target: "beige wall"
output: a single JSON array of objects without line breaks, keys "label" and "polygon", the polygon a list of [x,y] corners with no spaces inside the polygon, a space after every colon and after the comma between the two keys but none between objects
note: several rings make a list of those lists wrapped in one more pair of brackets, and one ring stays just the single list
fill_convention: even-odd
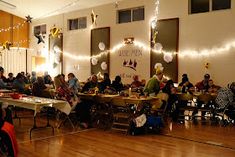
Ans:
[{"label": "beige wall", "polygon": [[[34,49],[33,55],[37,55],[37,50],[43,47],[42,45],[37,45],[36,42],[37,42],[36,38],[32,36],[32,29],[34,25],[47,23],[47,33],[53,25],[63,29],[64,39],[64,52],[70,53],[76,55],[90,55],[90,29],[91,21],[90,14],[92,9],[98,15],[96,28],[103,27],[111,27],[110,48],[122,42],[125,37],[133,37],[137,40],[142,42],[148,46],[149,42],[150,27],[149,24],[150,19],[154,14],[155,5],[154,4],[155,0],[124,0],[118,3],[120,4],[116,9],[114,3],[90,9],[86,9],[43,19],[34,21],[31,26],[31,40],[30,47]],[[213,48],[219,48],[232,41],[235,40],[235,22],[233,19],[235,16],[234,1],[232,1],[232,9],[191,15],[188,14],[188,0],[160,0],[160,11],[159,18],[162,19],[179,17],[180,22],[179,31],[179,51],[182,52],[188,50],[192,50],[199,51],[207,49],[211,52]],[[202,79],[204,73],[206,72],[210,73],[217,84],[224,85],[231,81],[235,80],[234,68],[235,66],[234,58],[235,58],[234,48],[227,51],[207,56],[202,56],[198,55],[195,57],[188,56],[183,57],[179,56],[179,81],[183,73],[188,73],[190,80],[194,83]],[[139,6],[145,6],[145,21],[122,24],[116,24],[116,10],[119,9],[138,7]],[[72,72],[76,74],[80,80],[84,81],[90,75],[90,62],[87,60],[77,60],[66,57],[64,57],[64,70],[65,74]],[[67,19],[79,17],[82,17],[87,15],[88,28],[80,30],[71,31],[67,31]],[[141,61],[141,74],[142,78],[149,79],[150,57],[149,52],[146,52],[144,61]],[[115,65],[121,61],[115,54],[111,54],[110,61],[110,75],[112,80],[120,69],[120,66]],[[210,62],[209,69],[204,69],[204,63]],[[48,48],[47,38],[45,47]],[[78,71],[76,66],[79,65],[80,69]]]}]

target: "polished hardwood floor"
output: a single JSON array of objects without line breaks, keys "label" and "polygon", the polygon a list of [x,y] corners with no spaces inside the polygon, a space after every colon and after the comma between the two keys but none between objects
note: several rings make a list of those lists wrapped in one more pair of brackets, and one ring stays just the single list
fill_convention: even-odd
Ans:
[{"label": "polished hardwood floor", "polygon": [[[14,122],[19,148],[19,157],[70,157],[74,156],[83,157],[89,157],[93,156],[98,157],[118,157],[122,156],[129,157],[144,157],[148,156],[163,157],[213,157],[217,156],[230,157],[235,157],[235,126],[229,126],[225,127],[217,126],[211,126],[210,124],[202,125],[201,124],[195,125],[189,122],[182,124],[168,122],[160,134],[156,135],[150,135],[132,136],[123,134],[123,133],[92,128],[93,129],[73,129],[68,123],[59,129],[55,129],[55,135],[52,135],[51,129],[35,130],[32,135],[32,140],[29,139],[29,130],[32,125],[32,119],[22,119],[21,126],[16,119]],[[45,119],[38,119],[38,123],[41,125],[45,124]]]}]

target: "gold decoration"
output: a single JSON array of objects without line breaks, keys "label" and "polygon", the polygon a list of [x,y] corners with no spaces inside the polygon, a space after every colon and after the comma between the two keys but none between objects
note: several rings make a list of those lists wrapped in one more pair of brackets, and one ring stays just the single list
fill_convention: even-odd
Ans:
[{"label": "gold decoration", "polygon": [[55,26],[50,30],[50,34],[51,34],[53,38],[60,38],[60,34],[59,36],[61,29],[55,27]]},{"label": "gold decoration", "polygon": [[10,46],[12,46],[12,43],[11,43],[7,41],[5,43],[4,42],[2,46],[4,51],[5,49],[10,50]]},{"label": "gold decoration", "polygon": [[92,23],[93,24],[97,25],[96,21],[98,16],[98,15],[95,14],[93,10],[92,11],[91,15]]},{"label": "gold decoration", "polygon": [[209,62],[205,63],[205,65],[204,65],[207,70],[209,67],[209,63],[207,63]]},{"label": "gold decoration", "polygon": [[134,40],[134,37],[126,37],[128,38],[124,38],[124,43],[127,44],[133,44]]}]

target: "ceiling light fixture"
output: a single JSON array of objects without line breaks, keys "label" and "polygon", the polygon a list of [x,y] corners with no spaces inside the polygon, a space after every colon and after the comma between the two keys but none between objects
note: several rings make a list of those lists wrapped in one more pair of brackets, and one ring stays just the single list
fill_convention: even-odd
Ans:
[{"label": "ceiling light fixture", "polygon": [[16,6],[12,4],[2,0],[0,0],[0,4],[1,3],[7,7],[11,8],[12,9],[16,9]]}]

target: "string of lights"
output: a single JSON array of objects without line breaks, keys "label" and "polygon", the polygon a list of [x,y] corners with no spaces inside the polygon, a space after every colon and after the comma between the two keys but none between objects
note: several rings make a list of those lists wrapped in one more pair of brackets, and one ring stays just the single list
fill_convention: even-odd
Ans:
[{"label": "string of lights", "polygon": [[23,27],[24,27],[24,26],[26,22],[25,20],[23,23],[17,23],[16,25],[8,27],[9,28],[0,28],[0,33],[3,32],[7,32],[12,30],[19,29]]},{"label": "string of lights", "polygon": [[[159,51],[155,49],[151,48],[145,44],[141,42],[137,41],[133,41],[133,45],[142,49],[146,52],[149,53],[154,52],[152,53],[162,54],[166,54],[177,55],[180,57],[201,57],[205,56],[215,55],[229,51],[234,48],[235,48],[235,41],[232,41],[224,45],[225,46],[209,49],[205,49],[197,51],[195,50],[186,50],[178,52],[171,52],[165,51],[163,50]],[[74,55],[67,52],[64,52],[63,55],[72,59],[79,60],[89,60],[92,58],[99,58],[103,56],[103,55],[107,55],[109,53],[111,54],[116,52],[120,49],[126,46],[126,44],[122,43],[118,44],[115,46],[110,50],[104,51],[100,53],[97,55],[90,56],[80,55]]]}]

